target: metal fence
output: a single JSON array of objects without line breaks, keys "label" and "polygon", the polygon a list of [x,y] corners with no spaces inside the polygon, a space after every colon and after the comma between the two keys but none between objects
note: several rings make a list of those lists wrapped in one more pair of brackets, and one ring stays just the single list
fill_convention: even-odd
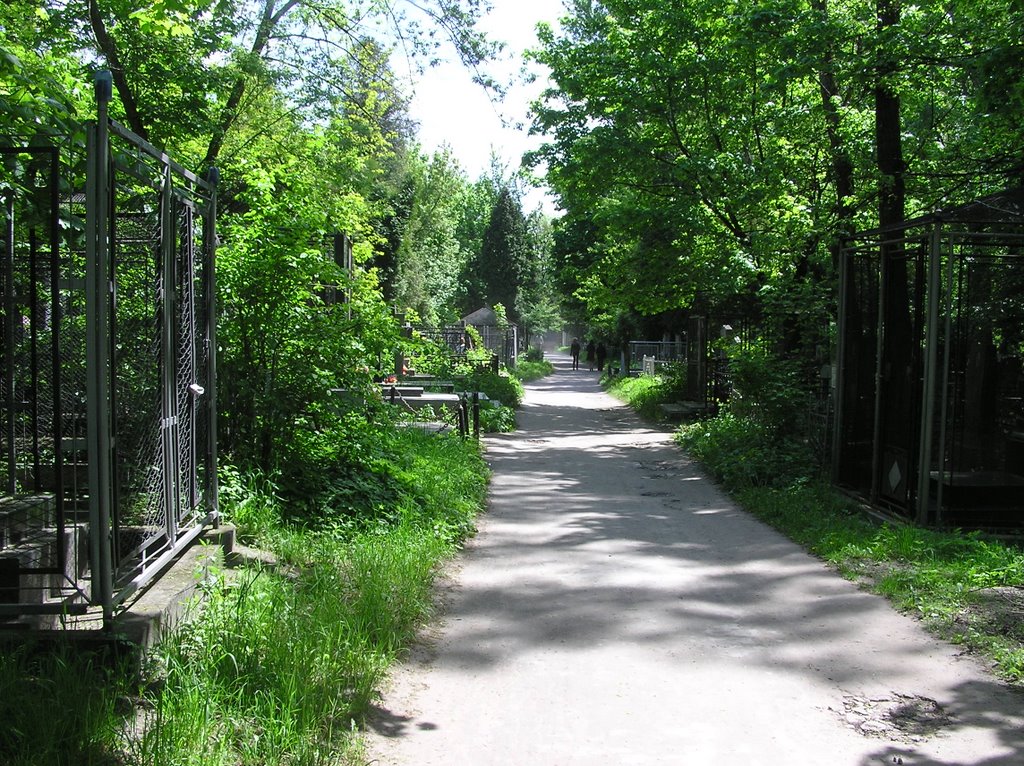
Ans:
[{"label": "metal fence", "polygon": [[833,470],[834,481],[873,503],[925,524],[1017,529],[1024,525],[1024,193],[1010,192],[896,227],[857,235],[847,240],[842,256],[840,323]]},{"label": "metal fence", "polygon": [[83,340],[84,298],[81,281],[69,277],[62,259],[61,220],[73,234],[77,224],[61,193],[62,157],[69,158],[69,143],[46,139],[8,139],[8,145],[1,148],[4,221],[2,284],[3,298],[3,380],[2,443],[5,475],[3,496],[0,500],[0,615],[83,610],[89,595],[83,576],[89,571],[81,503],[86,496],[85,464],[82,458],[85,413],[83,389],[85,362],[84,347],[67,351]]},{"label": "metal fence", "polygon": [[682,361],[686,359],[687,345],[685,336],[676,341],[629,341],[630,360],[638,361],[647,358],[659,363]]},{"label": "metal fence", "polygon": [[[7,483],[0,519],[0,614],[75,613],[91,605],[101,607],[105,619],[217,518],[214,262],[217,175],[200,179],[106,116],[111,84],[103,75],[97,81],[98,121],[87,126],[86,191],[59,193],[61,183],[74,190],[74,161],[64,162],[68,178],[60,179],[56,149],[51,154],[47,203],[12,162],[14,198],[7,205],[5,292],[5,448]],[[41,359],[53,360],[45,372]]]}]

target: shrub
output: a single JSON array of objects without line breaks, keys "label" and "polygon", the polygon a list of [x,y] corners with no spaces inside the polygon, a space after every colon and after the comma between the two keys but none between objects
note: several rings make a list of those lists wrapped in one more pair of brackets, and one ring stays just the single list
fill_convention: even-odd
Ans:
[{"label": "shrub", "polygon": [[553,365],[549,362],[543,360],[539,361],[520,360],[517,364],[513,371],[514,376],[523,382],[528,382],[542,378],[549,374],[553,371]]},{"label": "shrub", "polygon": [[515,431],[517,426],[515,410],[504,405],[499,407],[482,406],[480,410],[480,423],[481,431],[488,433],[506,433]]},{"label": "shrub", "polygon": [[478,369],[463,379],[468,390],[475,390],[487,395],[489,399],[500,401],[502,404],[516,409],[521,403],[524,392],[522,384],[519,380],[505,372],[495,374],[494,371]]},{"label": "shrub", "polygon": [[646,376],[620,378],[615,376],[609,380],[609,392],[621,400],[625,401],[642,416],[651,419],[657,419],[660,413],[658,405],[665,400],[662,393],[659,378]]},{"label": "shrub", "polygon": [[779,435],[799,434],[804,421],[803,416],[809,409],[811,397],[802,379],[801,363],[795,360],[777,358],[756,347],[747,349],[732,349],[730,353],[730,369],[732,377],[733,389],[730,401],[730,409],[738,416],[761,424]]},{"label": "shrub", "polygon": [[791,440],[780,440],[772,428],[753,418],[740,416],[729,410],[725,410],[714,418],[682,426],[676,434],[677,441],[712,472],[728,489],[734,490],[754,486],[783,487],[805,479],[814,465],[814,457],[804,444]]}]

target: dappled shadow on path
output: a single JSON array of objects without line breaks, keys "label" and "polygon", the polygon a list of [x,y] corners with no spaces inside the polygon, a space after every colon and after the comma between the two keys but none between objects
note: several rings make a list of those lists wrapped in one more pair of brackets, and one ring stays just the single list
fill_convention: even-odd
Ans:
[{"label": "dappled shadow on path", "polygon": [[[645,424],[601,395],[595,374],[563,370],[531,386],[517,433],[487,439],[487,453],[494,472],[490,507],[481,535],[466,548],[466,577],[453,592],[441,659],[447,669],[474,677],[483,670],[545,651],[587,652],[620,645],[644,652],[668,674],[723,673],[737,669],[810,679],[838,720],[842,715],[842,693],[899,693],[939,700],[945,715],[941,737],[965,728],[986,731],[998,748],[975,763],[990,765],[1024,762],[1020,698],[1004,685],[969,672],[944,678],[929,673],[930,664],[949,663],[954,650],[932,642],[882,601],[842,579],[773,530],[738,509],[671,441],[669,435]],[[915,749],[880,740],[876,753],[863,764],[908,757]],[[414,722],[383,715],[380,733],[400,737]],[[917,752],[907,763],[949,766],[954,762],[924,760]]]}]

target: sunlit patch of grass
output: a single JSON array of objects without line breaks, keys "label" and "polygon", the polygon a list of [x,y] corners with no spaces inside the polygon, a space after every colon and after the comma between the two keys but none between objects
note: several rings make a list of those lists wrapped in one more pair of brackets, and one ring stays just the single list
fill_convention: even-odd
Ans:
[{"label": "sunlit patch of grass", "polygon": [[520,358],[512,372],[520,381],[524,383],[534,381],[542,378],[552,373],[554,369],[553,365],[547,360],[530,360]]},{"label": "sunlit patch of grass", "polygon": [[657,420],[660,414],[659,405],[666,401],[665,394],[661,387],[661,382],[658,377],[642,375],[635,377],[613,377],[608,380],[607,390],[611,395],[628,404],[642,416],[652,420]]}]

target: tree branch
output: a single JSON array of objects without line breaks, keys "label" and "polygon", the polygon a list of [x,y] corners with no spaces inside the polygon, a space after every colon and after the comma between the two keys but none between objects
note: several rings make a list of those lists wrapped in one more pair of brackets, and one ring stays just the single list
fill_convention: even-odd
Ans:
[{"label": "tree branch", "polygon": [[129,85],[118,54],[116,43],[109,33],[99,9],[97,0],[88,0],[89,22],[99,48],[102,53],[111,72],[114,85],[121,100],[128,126],[132,131],[145,140],[149,139],[148,132],[138,110],[138,104],[134,93]]}]

